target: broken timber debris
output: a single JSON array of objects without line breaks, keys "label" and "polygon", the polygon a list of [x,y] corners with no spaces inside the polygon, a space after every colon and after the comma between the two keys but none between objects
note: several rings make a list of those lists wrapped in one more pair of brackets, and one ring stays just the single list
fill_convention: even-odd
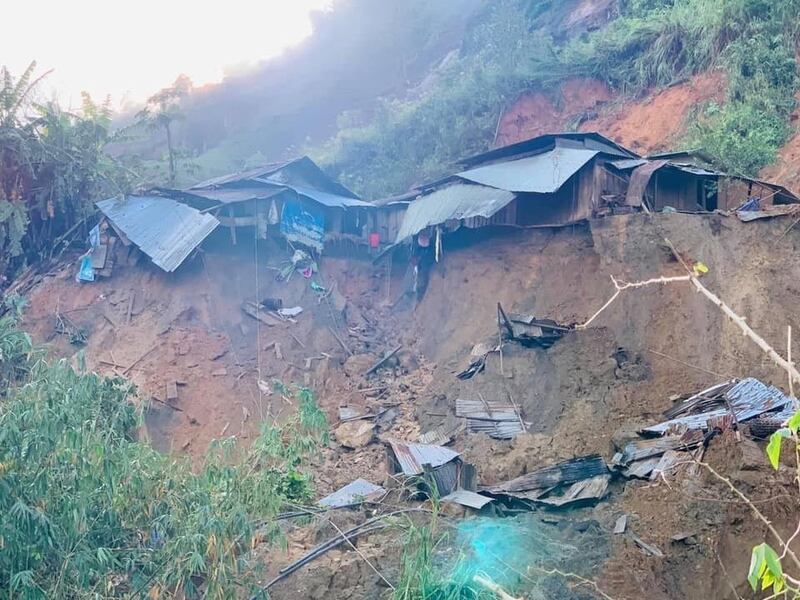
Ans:
[{"label": "broken timber debris", "polygon": [[375,372],[386,362],[395,355],[398,351],[402,349],[402,343],[391,350],[386,352],[383,357],[373,364],[362,376],[367,377]]},{"label": "broken timber debris", "polygon": [[523,423],[516,406],[510,403],[494,402],[488,402],[481,400],[470,400],[456,399],[456,417],[466,418],[468,431],[485,433],[492,437],[498,439],[511,439],[524,431]]},{"label": "broken timber debris", "polygon": [[255,303],[250,301],[246,301],[241,306],[242,310],[251,317],[270,327],[276,326],[282,322],[281,320],[271,315],[262,309]]},{"label": "broken timber debris", "polygon": [[532,315],[518,314],[507,314],[498,302],[498,323],[506,333],[503,337],[507,340],[516,341],[522,345],[528,347],[538,346],[544,348],[548,348],[566,333],[573,330],[575,326],[565,326],[549,319],[539,319]]}]

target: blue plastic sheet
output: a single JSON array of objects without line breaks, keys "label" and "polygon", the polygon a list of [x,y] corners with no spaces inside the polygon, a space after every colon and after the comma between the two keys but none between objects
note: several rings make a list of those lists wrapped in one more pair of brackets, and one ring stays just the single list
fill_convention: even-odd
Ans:
[{"label": "blue plastic sheet", "polygon": [[91,282],[95,281],[95,274],[92,265],[91,257],[87,254],[86,256],[82,257],[77,277],[79,281]]},{"label": "blue plastic sheet", "polygon": [[288,202],[284,205],[281,220],[281,233],[289,240],[315,249],[320,252],[323,248],[325,219],[324,213],[293,202]]}]

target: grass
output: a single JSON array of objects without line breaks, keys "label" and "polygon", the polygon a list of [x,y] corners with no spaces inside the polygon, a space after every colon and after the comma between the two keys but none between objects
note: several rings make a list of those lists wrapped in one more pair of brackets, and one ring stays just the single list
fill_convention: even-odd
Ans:
[{"label": "grass", "polygon": [[279,532],[272,519],[287,502],[305,502],[312,496],[312,480],[307,466],[327,437],[327,423],[308,389],[289,389],[299,407],[297,416],[279,430],[265,425],[250,449],[238,448],[235,438],[213,443],[200,470],[193,470],[188,461],[164,456],[136,438],[142,415],[131,401],[136,391],[128,382],[77,371],[63,361],[34,360],[28,338],[22,334],[9,344],[16,334],[11,322],[1,321],[0,326],[1,367],[24,365],[24,370],[0,402],[0,514],[0,598],[106,598],[122,596],[234,598],[257,591],[258,566],[249,560],[249,550],[259,543],[277,539]]}]

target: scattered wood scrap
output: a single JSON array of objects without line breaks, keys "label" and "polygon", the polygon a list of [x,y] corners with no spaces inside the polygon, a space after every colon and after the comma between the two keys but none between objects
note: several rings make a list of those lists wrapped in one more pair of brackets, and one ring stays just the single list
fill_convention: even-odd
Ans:
[{"label": "scattered wood scrap", "polygon": [[280,324],[282,321],[262,309],[254,302],[246,301],[240,306],[243,312],[265,325],[269,327],[273,327]]},{"label": "scattered wood scrap", "polygon": [[367,377],[377,371],[382,366],[398,352],[403,348],[402,343],[391,350],[386,352],[383,357],[373,364],[362,376]]}]

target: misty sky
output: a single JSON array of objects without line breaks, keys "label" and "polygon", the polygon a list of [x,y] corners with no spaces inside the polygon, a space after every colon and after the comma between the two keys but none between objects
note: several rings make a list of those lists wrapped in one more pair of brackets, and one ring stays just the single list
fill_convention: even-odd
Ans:
[{"label": "misty sky", "polygon": [[243,68],[275,55],[311,34],[309,11],[330,7],[329,0],[74,0],[6,0],[3,4],[3,32],[0,36],[0,61],[18,75],[33,59],[37,60],[39,73],[54,69],[43,88],[46,95],[56,91],[63,104],[79,106],[81,90],[88,90],[97,101],[109,94],[117,107],[144,99],[155,91],[172,83],[178,74],[185,73],[198,85],[219,81],[227,70]]}]

